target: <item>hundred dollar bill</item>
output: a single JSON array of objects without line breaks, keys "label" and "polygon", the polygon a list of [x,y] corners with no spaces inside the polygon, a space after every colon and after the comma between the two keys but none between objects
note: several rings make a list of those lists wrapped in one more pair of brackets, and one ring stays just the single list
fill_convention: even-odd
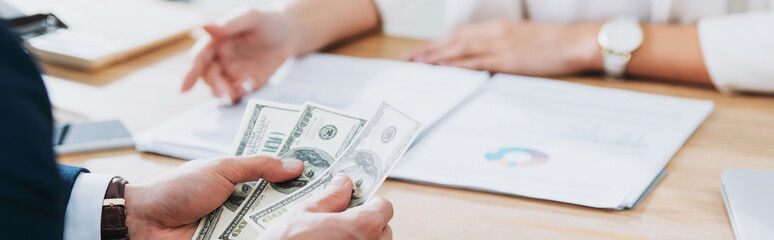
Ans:
[{"label": "hundred dollar bill", "polygon": [[[282,104],[257,100],[251,100],[248,104],[240,126],[234,146],[231,152],[233,156],[242,156],[262,154],[273,155],[279,150],[298,117],[300,106]],[[236,219],[241,220],[246,213],[242,211],[244,207],[257,201],[262,191],[267,185],[266,181],[257,181],[237,184],[233,192],[222,205],[201,220],[192,239],[199,240],[206,240],[220,238],[224,231],[234,228],[232,222]]]},{"label": "hundred dollar bill", "polygon": [[347,174],[353,181],[354,187],[349,207],[359,206],[372,196],[387,177],[389,173],[413,142],[419,132],[421,124],[390,106],[383,103],[372,118],[368,122],[356,139],[341,157],[320,177],[299,190],[287,196],[283,199],[245,217],[249,224],[253,226],[260,232],[264,231],[270,225],[283,217],[283,214],[289,211],[305,199],[312,197],[321,192],[334,175],[341,173]]},{"label": "hundred dollar bill", "polygon": [[306,103],[297,120],[291,122],[292,127],[283,145],[276,154],[281,158],[290,158],[302,160],[304,164],[304,171],[299,178],[279,183],[271,183],[261,182],[262,185],[255,190],[255,200],[246,202],[220,236],[219,239],[255,239],[261,233],[252,227],[247,227],[247,222],[242,218],[248,213],[266,206],[305,186],[309,182],[314,181],[333,164],[334,160],[340,157],[366,122],[365,120],[355,117],[312,103]]}]

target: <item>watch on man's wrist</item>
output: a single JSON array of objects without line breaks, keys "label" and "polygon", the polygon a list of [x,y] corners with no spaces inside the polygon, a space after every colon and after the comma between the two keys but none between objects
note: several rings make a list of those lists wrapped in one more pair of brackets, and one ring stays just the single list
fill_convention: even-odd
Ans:
[{"label": "watch on man's wrist", "polygon": [[636,19],[623,17],[619,17],[607,21],[602,27],[598,35],[598,41],[600,45],[604,64],[604,70],[607,76],[618,78],[623,77],[626,72],[626,68],[633,52],[639,48],[643,41],[643,32],[641,27]]},{"label": "watch on man's wrist", "polygon": [[126,180],[120,177],[114,177],[108,185],[103,202],[101,221],[101,233],[102,239],[124,239],[128,240],[128,229],[126,225],[125,188],[128,183]]}]

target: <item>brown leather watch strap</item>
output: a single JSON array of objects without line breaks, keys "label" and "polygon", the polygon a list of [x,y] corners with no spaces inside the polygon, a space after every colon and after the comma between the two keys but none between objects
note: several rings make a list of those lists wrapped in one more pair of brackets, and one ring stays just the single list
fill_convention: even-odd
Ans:
[{"label": "brown leather watch strap", "polygon": [[102,239],[128,239],[128,229],[126,225],[126,216],[124,194],[125,185],[129,183],[124,179],[120,177],[114,177],[108,185],[103,203],[101,226],[101,233]]}]

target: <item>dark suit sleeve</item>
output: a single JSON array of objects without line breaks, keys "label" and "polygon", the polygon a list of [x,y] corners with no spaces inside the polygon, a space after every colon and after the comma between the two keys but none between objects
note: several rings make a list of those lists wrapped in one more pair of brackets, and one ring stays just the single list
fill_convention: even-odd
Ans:
[{"label": "dark suit sleeve", "polygon": [[3,216],[0,220],[0,231],[5,239],[63,239],[64,213],[70,190],[78,174],[84,170],[63,166],[61,176],[66,177],[65,182],[60,177],[60,173],[55,162],[55,157],[52,147],[52,116],[50,103],[40,74],[35,64],[21,47],[15,36],[10,33],[0,20],[0,211]]},{"label": "dark suit sleeve", "polygon": [[90,172],[87,169],[65,165],[57,164],[61,178],[60,186],[62,190],[61,193],[59,205],[65,207],[66,207],[70,197],[75,181],[80,173],[86,173]]}]

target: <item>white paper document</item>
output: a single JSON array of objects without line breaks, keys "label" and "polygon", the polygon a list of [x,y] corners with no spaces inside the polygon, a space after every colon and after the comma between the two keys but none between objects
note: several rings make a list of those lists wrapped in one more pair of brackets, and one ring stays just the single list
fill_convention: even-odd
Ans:
[{"label": "white paper document", "polygon": [[598,208],[621,209],[631,208],[655,180],[676,152],[711,112],[714,106],[712,102],[648,94],[622,90],[595,87],[553,80],[497,74],[482,92],[439,123],[413,146],[393,172],[391,177],[407,180],[571,203]]},{"label": "white paper document", "polygon": [[239,126],[248,99],[261,99],[291,104],[302,104],[307,101],[315,102],[363,116],[368,116],[383,102],[387,102],[415,117],[426,126],[430,126],[479,90],[489,80],[489,74],[485,72],[416,63],[371,59],[366,59],[324,54],[313,54],[286,63],[272,78],[270,85],[253,94],[247,96],[236,106],[220,106],[216,101],[189,111],[141,134],[137,139],[137,149],[186,159],[207,158],[227,155]]}]

